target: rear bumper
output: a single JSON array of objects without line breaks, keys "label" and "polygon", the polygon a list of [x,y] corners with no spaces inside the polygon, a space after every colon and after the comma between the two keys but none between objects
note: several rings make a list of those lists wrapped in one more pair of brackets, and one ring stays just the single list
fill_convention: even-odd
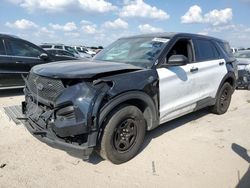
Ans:
[{"label": "rear bumper", "polygon": [[93,147],[92,147],[88,144],[91,143],[91,138],[94,138],[96,135],[96,133],[93,133],[88,135],[88,140],[87,142],[80,145],[75,143],[68,143],[63,139],[59,138],[54,134],[53,134],[52,130],[47,130],[43,129],[31,120],[29,119],[25,121],[24,124],[28,131],[36,138],[42,142],[45,143],[50,146],[57,149],[63,150],[69,153],[76,152],[82,152],[82,157],[84,160],[88,160],[89,156],[92,152],[93,151]]}]

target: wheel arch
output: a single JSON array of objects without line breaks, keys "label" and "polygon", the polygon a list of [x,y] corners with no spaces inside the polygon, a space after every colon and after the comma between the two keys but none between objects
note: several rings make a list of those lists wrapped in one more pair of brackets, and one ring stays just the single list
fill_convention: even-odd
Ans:
[{"label": "wheel arch", "polygon": [[236,79],[234,75],[229,75],[229,76],[225,78],[224,83],[227,82],[234,88],[236,87]]},{"label": "wheel arch", "polygon": [[227,82],[232,86],[233,90],[234,91],[236,87],[236,78],[234,72],[228,72],[223,78],[220,84],[216,94],[216,99],[217,97],[220,89],[223,85],[223,84]]},{"label": "wheel arch", "polygon": [[140,109],[142,112],[144,117],[147,124],[147,130],[151,130],[157,126],[159,122],[159,118],[157,106],[153,101],[151,97],[145,93],[141,91],[131,91],[120,94],[108,102],[101,108],[98,123],[100,129],[102,127],[106,117],[115,109],[119,106],[124,104],[128,104],[133,105]]}]

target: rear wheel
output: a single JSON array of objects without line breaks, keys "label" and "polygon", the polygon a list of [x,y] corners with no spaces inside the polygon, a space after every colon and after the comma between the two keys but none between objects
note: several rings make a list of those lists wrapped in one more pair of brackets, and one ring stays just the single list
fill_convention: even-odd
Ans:
[{"label": "rear wheel", "polygon": [[218,95],[216,99],[216,101],[215,105],[211,107],[211,111],[216,114],[224,114],[228,109],[230,105],[232,93],[233,93],[233,89],[231,85],[227,82],[223,84],[223,85],[220,89]]},{"label": "rear wheel", "polygon": [[137,107],[129,105],[123,105],[113,111],[108,118],[103,134],[100,145],[100,149],[99,153],[101,157],[110,161],[115,164],[120,164],[125,162],[133,158],[138,152],[143,142],[145,136],[146,128],[146,124],[142,113]]}]

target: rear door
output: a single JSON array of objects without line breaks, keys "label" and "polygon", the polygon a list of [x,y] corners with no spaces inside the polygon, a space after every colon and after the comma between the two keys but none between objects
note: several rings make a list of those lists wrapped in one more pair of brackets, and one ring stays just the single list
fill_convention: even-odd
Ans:
[{"label": "rear door", "polygon": [[194,40],[194,42],[196,61],[193,65],[197,70],[197,78],[196,83],[197,87],[200,91],[198,100],[208,100],[216,97],[216,94],[220,84],[223,78],[226,74],[227,72],[226,63],[222,56],[217,48],[216,44],[211,40],[203,39],[204,38],[199,38]]},{"label": "rear door", "polygon": [[46,62],[39,57],[44,51],[32,44],[26,41],[18,39],[14,39],[10,38],[12,39],[5,39],[4,41],[6,48],[6,52],[8,57],[11,57],[8,64],[6,64],[6,68],[12,75],[15,80],[12,80],[12,81],[11,85],[16,86],[20,86],[24,85],[24,82],[21,75],[27,75],[31,68],[36,65],[41,64]]}]

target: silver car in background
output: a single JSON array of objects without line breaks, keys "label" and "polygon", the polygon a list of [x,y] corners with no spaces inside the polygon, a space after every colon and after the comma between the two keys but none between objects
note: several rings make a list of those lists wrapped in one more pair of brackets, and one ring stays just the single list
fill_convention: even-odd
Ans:
[{"label": "silver car in background", "polygon": [[250,50],[242,50],[244,51],[239,51],[234,54],[234,55],[238,61],[237,65],[238,69],[238,74],[239,78],[238,79],[238,83],[237,88],[240,89],[246,89],[250,90]]}]

